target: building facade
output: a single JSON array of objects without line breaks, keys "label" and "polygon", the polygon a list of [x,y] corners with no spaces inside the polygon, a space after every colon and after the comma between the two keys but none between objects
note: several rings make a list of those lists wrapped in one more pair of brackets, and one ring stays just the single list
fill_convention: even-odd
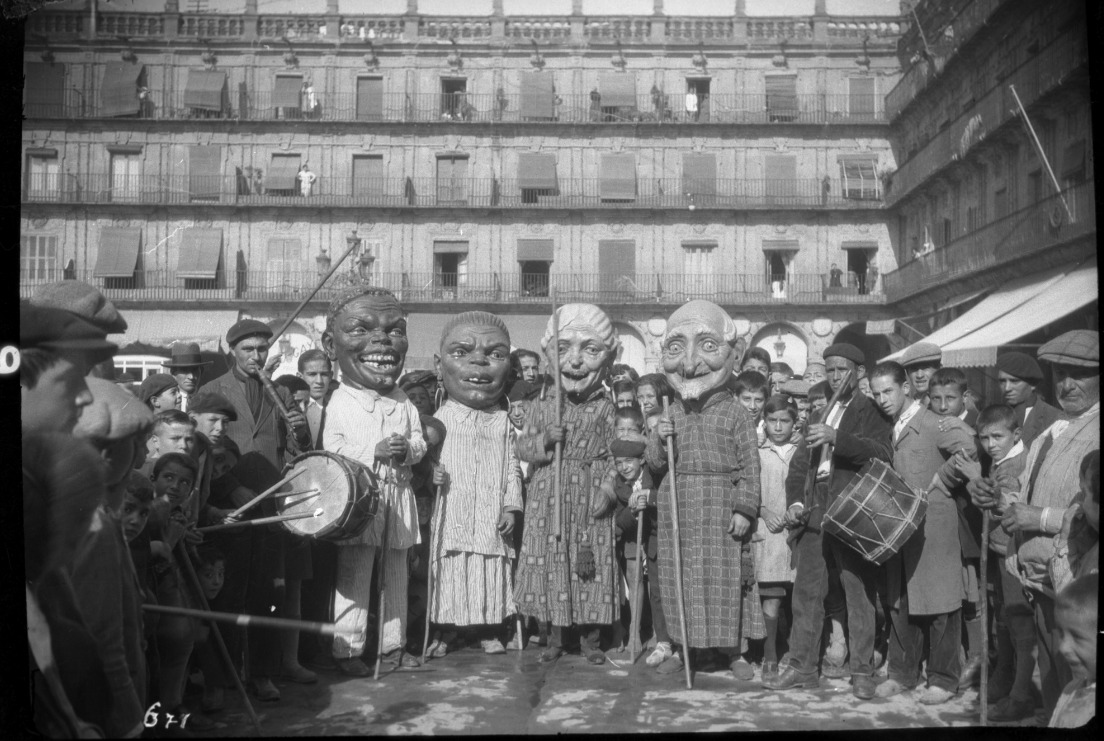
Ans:
[{"label": "building facade", "polygon": [[[994,280],[981,269],[943,275],[918,245],[975,243],[1030,203],[1045,211],[1052,195],[1031,176],[1030,156],[1017,125],[998,104],[993,119],[970,124],[1000,83],[978,79],[977,62],[1005,46],[1001,38],[958,39],[933,81],[908,54],[928,11],[867,2],[883,15],[841,15],[847,0],[808,0],[805,15],[777,16],[760,0],[551,0],[537,4],[518,0],[473,0],[456,9],[436,0],[301,0],[291,1],[80,0],[53,5],[28,19],[25,64],[20,292],[66,276],[88,280],[124,309],[131,327],[119,342],[197,340],[214,350],[230,324],[245,315],[276,322],[289,315],[348,250],[350,254],[292,327],[291,354],[319,339],[328,297],[342,283],[364,280],[395,290],[410,313],[410,368],[430,367],[443,321],[457,311],[480,307],[503,315],[516,346],[536,348],[552,302],[591,301],[608,309],[623,340],[625,362],[651,370],[668,313],[688,298],[710,298],[731,312],[745,338],[796,369],[840,336],[862,343],[873,358],[914,339],[888,317],[925,312],[946,299],[949,283]],[[1063,177],[1082,232],[1092,210],[1091,165],[1075,171],[1077,135],[1084,163],[1092,161],[1087,89],[1068,74],[1056,74],[1055,92],[1037,83],[1025,106],[1054,106],[1050,148],[1070,160]],[[1023,76],[1022,66],[1085,68],[1084,26],[1041,12],[1032,52],[1006,62],[1007,74]],[[969,3],[1010,19],[1021,2]],[[943,161],[951,135],[966,155]]]}]

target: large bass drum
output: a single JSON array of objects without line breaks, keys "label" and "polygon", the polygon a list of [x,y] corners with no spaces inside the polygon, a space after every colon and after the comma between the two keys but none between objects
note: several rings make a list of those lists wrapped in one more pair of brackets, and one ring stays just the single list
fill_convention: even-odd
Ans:
[{"label": "large bass drum", "polygon": [[377,512],[380,498],[378,479],[370,469],[351,459],[338,454],[322,451],[310,451],[297,456],[287,467],[284,475],[303,470],[297,477],[283,488],[296,491],[318,489],[318,495],[304,494],[280,499],[277,507],[280,514],[306,514],[321,511],[318,516],[282,521],[283,526],[296,535],[331,541],[338,541],[358,536],[363,532]]},{"label": "large bass drum", "polygon": [[873,458],[840,494],[826,511],[823,522],[823,529],[855,550],[867,560],[882,565],[901,548],[923,523],[927,507],[925,492],[913,490],[887,463]]}]

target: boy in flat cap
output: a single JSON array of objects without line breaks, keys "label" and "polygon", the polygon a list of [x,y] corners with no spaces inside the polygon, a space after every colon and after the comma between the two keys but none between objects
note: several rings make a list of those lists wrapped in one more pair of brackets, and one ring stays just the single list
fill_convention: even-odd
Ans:
[{"label": "boy in flat cap", "polygon": [[150,374],[139,386],[138,399],[149,407],[155,414],[168,409],[179,409],[180,400],[178,383],[173,376],[162,373]]},{"label": "boy in flat cap", "polygon": [[912,397],[920,402],[925,409],[929,406],[928,384],[933,374],[941,367],[942,351],[938,346],[927,342],[920,342],[912,345],[905,350],[900,359],[900,363],[905,369],[908,376]]},{"label": "boy in flat cap", "polygon": [[[1070,669],[1059,651],[1060,635],[1054,621],[1055,597],[1047,566],[1054,554],[1054,536],[1060,532],[1063,519],[1079,489],[1079,466],[1087,454],[1100,448],[1100,395],[1099,332],[1091,330],[1072,330],[1046,343],[1038,350],[1038,359],[1051,365],[1055,395],[1068,419],[1057,421],[1032,442],[1012,505],[1003,509],[1002,528],[1013,536],[1007,566],[1018,574],[1021,582],[1030,591],[1035,612],[1037,651],[1044,705],[1048,717],[1053,710],[1063,687],[1071,680]],[[989,478],[977,478],[967,485],[973,501],[979,507],[992,509],[1001,505],[1000,488]]]},{"label": "boy in flat cap", "polygon": [[1016,414],[1017,421],[1021,429],[1021,439],[1027,448],[1045,430],[1058,420],[1067,418],[1065,413],[1044,401],[1037,393],[1037,388],[1045,379],[1041,368],[1034,358],[1022,352],[1008,352],[998,356],[996,363],[999,383],[1004,403],[1012,407]]},{"label": "boy in flat cap", "polygon": [[180,398],[180,410],[189,412],[191,398],[197,391],[201,382],[204,367],[212,364],[212,361],[203,361],[197,343],[175,343],[171,349],[171,357],[161,363],[178,383]]},{"label": "boy in flat cap", "polygon": [[408,550],[420,540],[416,502],[411,484],[411,466],[422,459],[427,450],[418,411],[398,385],[409,344],[404,310],[394,295],[381,288],[354,286],[335,298],[329,307],[322,345],[327,355],[341,370],[342,382],[326,406],[326,420],[322,435],[324,449],[350,458],[378,472],[381,489],[379,510],[362,534],[339,542],[334,610],[337,625],[353,634],[338,634],[333,641],[333,656],[341,671],[352,676],[367,676],[371,672],[360,658],[366,648],[372,570],[377,558],[381,560],[383,659],[398,668],[419,666],[418,660],[406,653],[408,608]]}]

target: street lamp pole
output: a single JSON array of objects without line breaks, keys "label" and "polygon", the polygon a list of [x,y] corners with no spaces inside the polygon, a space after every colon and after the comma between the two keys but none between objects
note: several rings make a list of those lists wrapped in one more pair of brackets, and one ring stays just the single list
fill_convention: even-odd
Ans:
[{"label": "street lamp pole", "polygon": [[[275,343],[329,279],[337,270],[347,257],[355,251],[361,242],[354,231],[348,239],[349,247],[322,278],[318,284],[311,292],[296,308],[270,340],[270,344]],[[319,260],[320,267],[324,264],[324,260]]]}]

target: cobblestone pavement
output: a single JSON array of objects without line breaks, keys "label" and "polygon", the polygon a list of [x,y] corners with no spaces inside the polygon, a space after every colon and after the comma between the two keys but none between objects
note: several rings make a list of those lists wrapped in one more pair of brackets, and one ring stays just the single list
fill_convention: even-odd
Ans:
[{"label": "cobblestone pavement", "polygon": [[[278,681],[284,699],[278,704],[255,703],[265,736],[460,734],[514,734],[738,731],[743,730],[839,730],[966,726],[978,724],[977,691],[971,688],[942,706],[925,707],[907,695],[863,702],[851,696],[849,680],[821,680],[819,689],[776,692],[763,689],[757,681],[736,681],[728,672],[696,673],[693,690],[686,690],[683,674],[661,675],[645,665],[643,655],[630,667],[627,653],[610,652],[611,661],[601,666],[588,665],[582,657],[569,654],[550,666],[539,664],[535,646],[523,652],[489,657],[470,647],[418,669],[394,671],[377,681],[321,671],[319,684],[305,686]],[[226,711],[210,716],[216,727],[197,736],[251,735],[250,723],[238,696],[228,692]]]}]

